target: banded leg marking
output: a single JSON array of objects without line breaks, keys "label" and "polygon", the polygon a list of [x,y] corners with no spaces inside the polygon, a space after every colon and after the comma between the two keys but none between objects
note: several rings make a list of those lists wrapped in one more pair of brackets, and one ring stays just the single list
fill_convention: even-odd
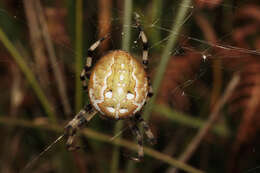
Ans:
[{"label": "banded leg marking", "polygon": [[137,123],[141,123],[142,126],[144,130],[145,135],[147,136],[149,143],[154,144],[156,143],[156,141],[152,132],[149,126],[144,120],[141,116],[140,114],[136,114],[136,116],[135,117],[130,119],[129,125],[131,130],[132,130],[133,135],[137,137],[136,138],[138,143],[138,156],[136,157],[129,157],[129,159],[133,160],[138,162],[143,160],[144,155],[143,142],[143,137],[137,125],[139,124]]},{"label": "banded leg marking", "polygon": [[[141,26],[140,21],[140,17],[136,12],[135,16],[136,26],[139,32],[139,39],[140,37],[142,42],[143,48],[142,59],[144,68],[146,71],[147,73],[148,67],[148,62],[149,64],[148,57],[148,40],[146,35]],[[153,92],[150,79],[148,76],[148,81],[149,89],[148,96],[150,99],[153,95]]]},{"label": "banded leg marking", "polygon": [[139,38],[141,38],[142,43],[143,47],[143,51],[142,55],[143,65],[146,71],[148,67],[148,40],[145,33],[142,28],[140,24],[140,16],[137,14],[135,14],[136,26],[139,32]]},{"label": "banded leg marking", "polygon": [[74,146],[74,143],[77,131],[80,129],[90,121],[94,116],[97,112],[90,104],[89,104],[79,111],[79,113],[66,125],[65,130],[65,135],[67,138],[66,146],[69,151],[75,150],[81,148],[78,146]]},{"label": "banded leg marking", "polygon": [[130,123],[130,127],[132,132],[135,137],[136,135],[136,139],[138,144],[138,156],[136,157],[129,157],[130,160],[131,158],[131,160],[139,162],[143,160],[144,155],[143,142],[143,138],[139,129],[134,121],[135,120],[129,120],[131,121]]},{"label": "banded leg marking", "polygon": [[88,48],[87,56],[86,60],[85,65],[81,73],[80,78],[82,82],[83,88],[84,90],[88,88],[87,87],[86,79],[89,79],[90,75],[90,71],[92,64],[92,63],[94,52],[98,46],[99,46],[101,42],[105,40],[109,35],[107,35],[103,37],[90,46],[89,50]]},{"label": "banded leg marking", "polygon": [[148,75],[148,88],[149,86],[148,95],[148,100],[152,97],[154,93],[153,94],[153,89],[151,83],[150,77]]},{"label": "banded leg marking", "polygon": [[144,130],[145,134],[147,137],[148,138],[148,142],[152,144],[152,145],[156,143],[156,140],[147,122],[142,118],[140,114],[136,114],[135,119],[136,123],[140,123],[142,126]]}]

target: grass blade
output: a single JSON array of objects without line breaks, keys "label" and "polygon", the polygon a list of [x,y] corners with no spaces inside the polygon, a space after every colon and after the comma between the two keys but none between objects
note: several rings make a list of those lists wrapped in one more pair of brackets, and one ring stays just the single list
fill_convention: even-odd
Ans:
[{"label": "grass blade", "polygon": [[[58,133],[62,133],[64,128],[60,126],[56,124],[57,125],[51,124],[44,124],[40,125],[32,122],[30,121],[15,119],[3,118],[4,117],[9,117],[7,116],[0,116],[0,124],[6,125],[9,126],[16,126],[21,127],[32,128],[51,131]],[[98,141],[112,144],[118,146],[127,148],[134,151],[137,151],[138,146],[134,143],[126,140],[120,139],[110,140],[112,137],[108,135],[97,132],[88,128],[85,128],[82,132],[83,135],[87,137]],[[203,173],[203,171],[199,170],[188,165],[184,163],[180,162],[173,158],[163,153],[161,153],[157,151],[147,147],[144,147],[144,150],[147,155],[166,163],[170,165],[178,168],[190,173]]]},{"label": "grass blade", "polygon": [[[122,49],[126,51],[129,51],[130,46],[131,32],[131,27],[129,27],[131,24],[132,5],[132,0],[125,0],[124,5],[124,15],[123,28],[123,32],[122,45]],[[116,145],[114,148],[112,159],[111,168],[110,172],[112,173],[116,173],[118,172],[119,156],[119,149]],[[123,122],[119,121],[121,122],[118,122],[115,128],[114,133],[115,134],[119,133],[123,126]]]},{"label": "grass blade", "polygon": [[[164,105],[159,105],[161,104],[154,106],[153,110],[161,115],[166,117],[170,120],[174,122],[179,123],[185,125],[189,127],[198,129],[203,127],[205,125],[206,121],[201,119],[190,116],[183,113],[177,112]],[[228,128],[224,125],[214,125],[213,129],[211,130],[216,134],[221,136],[228,137],[230,134],[230,132]]]},{"label": "grass blade", "polygon": [[42,105],[50,121],[55,122],[56,120],[56,118],[54,114],[53,115],[52,107],[49,103],[49,102],[39,85],[33,73],[27,65],[23,58],[19,53],[15,47],[7,37],[1,28],[0,29],[0,39],[6,48],[13,57],[16,62],[21,70],[24,74],[31,86]]},{"label": "grass blade", "polygon": [[75,39],[75,50],[77,53],[75,59],[75,92],[76,90],[75,97],[75,112],[78,112],[82,107],[82,102],[83,98],[82,91],[82,84],[79,77],[81,72],[82,66],[82,55],[83,53],[82,42],[83,37],[82,32],[82,24],[83,20],[82,18],[83,8],[83,4],[82,0],[76,0],[76,4],[75,9],[76,7],[75,13],[76,11],[75,22],[76,20],[75,26],[75,30],[76,34]]},{"label": "grass blade", "polygon": [[179,34],[182,26],[184,24],[183,21],[185,21],[186,16],[189,11],[191,3],[191,0],[183,0],[180,5],[180,7],[177,13],[176,19],[174,20],[170,35],[169,34],[169,39],[165,48],[162,54],[162,57],[159,65],[157,68],[157,72],[155,75],[155,77],[153,83],[153,88],[154,94],[152,98],[150,100],[145,108],[143,115],[145,119],[148,119],[151,113],[153,105],[154,105],[158,91],[162,81],[167,65],[168,62],[170,58],[170,52],[172,52],[172,48],[176,45],[178,37]]}]

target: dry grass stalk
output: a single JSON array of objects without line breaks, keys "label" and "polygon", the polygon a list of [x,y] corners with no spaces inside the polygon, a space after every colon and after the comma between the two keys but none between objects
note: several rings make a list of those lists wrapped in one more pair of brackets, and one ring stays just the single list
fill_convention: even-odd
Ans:
[{"label": "dry grass stalk", "polygon": [[[221,114],[220,115],[220,111],[228,100],[229,99],[240,80],[240,76],[237,74],[235,74],[231,81],[229,83],[225,91],[222,96],[216,104],[213,109],[211,115],[210,113],[209,118],[204,127],[201,128],[197,134],[190,143],[186,149],[181,155],[179,159],[179,161],[186,163],[190,158],[201,143],[204,138],[208,133],[209,131],[213,126],[213,125],[217,120]],[[169,173],[176,173],[177,171],[177,169],[176,168],[172,168],[167,171]]]}]

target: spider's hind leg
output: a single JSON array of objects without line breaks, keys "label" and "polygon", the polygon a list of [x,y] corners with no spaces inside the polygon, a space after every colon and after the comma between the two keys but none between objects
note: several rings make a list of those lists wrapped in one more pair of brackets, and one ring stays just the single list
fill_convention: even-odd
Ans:
[{"label": "spider's hind leg", "polygon": [[139,129],[137,126],[137,124],[132,120],[130,120],[130,127],[132,132],[134,136],[136,136],[137,141],[138,145],[138,156],[136,157],[129,157],[130,160],[131,158],[131,160],[139,162],[143,160],[144,155],[143,146],[143,138]]},{"label": "spider's hind leg", "polygon": [[142,118],[140,114],[136,114],[134,118],[136,119],[134,119],[137,125],[139,122],[142,126],[144,130],[144,132],[147,138],[148,138],[148,142],[152,144],[152,145],[156,143],[156,139],[153,134],[151,130],[151,129],[146,121]]},{"label": "spider's hind leg", "polygon": [[65,127],[65,135],[67,138],[66,146],[69,151],[75,150],[81,148],[79,147],[74,145],[74,141],[76,136],[77,131],[80,129],[90,121],[94,116],[97,112],[90,104],[88,105],[87,105],[82,109],[79,112]]},{"label": "spider's hind leg", "polygon": [[156,141],[152,132],[149,126],[144,120],[141,116],[140,114],[136,114],[135,117],[130,119],[130,127],[134,136],[136,136],[137,141],[138,145],[138,156],[136,157],[130,157],[131,160],[136,161],[138,162],[143,160],[144,155],[143,142],[143,137],[137,125],[139,124],[137,123],[141,123],[142,126],[144,130],[146,137],[147,135],[148,140],[151,144],[155,144],[156,142]]}]

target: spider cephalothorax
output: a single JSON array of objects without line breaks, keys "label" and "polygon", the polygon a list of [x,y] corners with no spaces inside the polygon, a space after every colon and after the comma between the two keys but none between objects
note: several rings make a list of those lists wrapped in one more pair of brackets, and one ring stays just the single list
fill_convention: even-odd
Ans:
[{"label": "spider cephalothorax", "polygon": [[[147,123],[142,118],[139,113],[148,98],[152,96],[152,89],[146,73],[148,62],[148,48],[146,36],[137,19],[137,25],[143,45],[143,64],[141,64],[127,52],[120,50],[113,50],[101,57],[94,67],[91,70],[93,56],[93,52],[106,37],[102,38],[94,43],[88,50],[88,56],[86,60],[86,64],[82,72],[80,77],[83,83],[83,88],[88,90],[88,92],[91,104],[87,105],[69,122],[65,128],[65,134],[67,138],[67,146],[69,150],[77,148],[73,146],[75,135],[78,129],[80,129],[83,125],[88,123],[97,112],[98,112],[104,117],[112,119],[129,119],[129,126],[136,137],[139,145],[138,156],[139,157],[131,159],[138,161],[142,159],[143,155],[142,136],[138,128],[137,123],[141,123],[144,129],[144,131],[150,142],[154,143],[154,137]],[[86,79],[90,79],[87,86]]]}]

